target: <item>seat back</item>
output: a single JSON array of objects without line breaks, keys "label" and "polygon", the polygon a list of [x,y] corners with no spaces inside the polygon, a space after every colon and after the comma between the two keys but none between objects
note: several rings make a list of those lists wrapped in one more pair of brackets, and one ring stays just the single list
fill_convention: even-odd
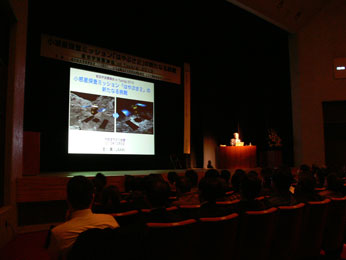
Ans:
[{"label": "seat back", "polygon": [[234,253],[237,232],[239,219],[239,215],[235,213],[222,217],[199,218],[200,226],[200,232],[199,255],[200,259],[208,259],[231,260]]},{"label": "seat back", "polygon": [[331,202],[328,209],[328,214],[325,228],[323,236],[322,248],[326,251],[333,251],[337,250],[341,248],[343,244],[343,237],[345,228],[346,214],[346,197],[341,198],[330,198]]},{"label": "seat back", "polygon": [[255,211],[249,211],[245,212],[245,214],[241,216],[240,223],[240,228],[238,232],[237,245],[237,259],[242,260],[254,259],[259,260],[265,260],[269,259],[272,242],[276,226],[277,218],[277,213],[278,209],[273,207],[267,210]]},{"label": "seat back", "polygon": [[144,237],[145,249],[145,255],[146,259],[156,260],[161,259],[173,260],[182,259],[197,259],[197,250],[199,234],[199,230],[197,221],[193,219],[190,219],[178,222],[164,223],[146,223],[147,229],[146,233]]},{"label": "seat back", "polygon": [[295,259],[302,227],[305,207],[305,203],[301,203],[291,206],[279,206],[277,223],[277,227],[275,232],[271,254],[271,259],[274,260],[280,259],[281,260],[290,260]]},{"label": "seat back", "polygon": [[[178,207],[176,206],[172,206],[170,207],[166,207],[166,211],[178,211]],[[140,212],[145,213],[149,213],[153,210],[150,208],[145,208],[140,210],[142,211]]]},{"label": "seat back", "polygon": [[230,191],[228,191],[224,194],[227,196],[229,196],[233,194],[235,192],[232,190]]},{"label": "seat back", "polygon": [[258,196],[260,197],[256,197],[255,200],[259,200],[260,201],[265,199],[269,197],[270,196]]},{"label": "seat back", "polygon": [[326,187],[316,187],[315,190],[317,192],[325,191],[326,189]]},{"label": "seat back", "polygon": [[183,217],[187,219],[190,218],[195,219],[199,218],[200,214],[200,205],[198,204],[194,205],[179,205],[179,208],[181,213]]},{"label": "seat back", "polygon": [[137,224],[140,219],[140,215],[138,210],[131,210],[129,211],[117,213],[112,213],[111,215],[114,217],[121,227],[126,226],[133,224]]},{"label": "seat back", "polygon": [[330,199],[326,199],[322,201],[307,202],[305,211],[304,215],[304,219],[301,236],[300,242],[297,253],[300,258],[317,258],[320,254],[321,247],[322,243],[323,234],[325,227],[327,216],[328,210],[328,206],[330,203]]},{"label": "seat back", "polygon": [[237,212],[238,210],[238,202],[239,204],[240,200],[227,200],[225,201],[216,201],[216,205],[219,207],[223,207],[228,209],[230,213],[231,212]]},{"label": "seat back", "polygon": [[[108,228],[104,229],[94,228],[93,229],[89,229],[81,233],[76,240],[67,256],[67,260],[77,260],[81,259],[85,260],[108,259],[116,259],[120,254],[122,257],[122,259],[134,259],[135,257],[133,250],[131,250],[131,247],[139,247],[141,243],[135,244],[125,231],[123,233],[121,228],[112,229]],[[114,245],[117,245],[115,250]]]},{"label": "seat back", "polygon": [[169,202],[173,202],[177,200],[178,199],[177,196],[171,196],[168,198]]}]

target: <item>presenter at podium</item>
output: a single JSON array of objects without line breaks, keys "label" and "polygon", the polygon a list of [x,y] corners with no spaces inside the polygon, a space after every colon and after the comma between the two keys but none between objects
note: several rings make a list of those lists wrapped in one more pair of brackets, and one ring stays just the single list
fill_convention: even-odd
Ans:
[{"label": "presenter at podium", "polygon": [[230,145],[233,146],[242,146],[243,144],[239,138],[239,133],[236,132],[232,135],[234,135],[234,138],[231,139]]}]

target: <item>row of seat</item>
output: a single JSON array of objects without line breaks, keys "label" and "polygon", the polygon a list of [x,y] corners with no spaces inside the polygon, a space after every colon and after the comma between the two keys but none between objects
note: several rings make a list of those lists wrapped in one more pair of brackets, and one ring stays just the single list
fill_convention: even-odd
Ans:
[{"label": "row of seat", "polygon": [[[146,231],[139,236],[134,230],[129,236],[134,252],[141,252],[134,257],[132,253],[132,258],[163,259],[213,259],[228,260],[235,259],[239,260],[248,259],[264,260],[271,259],[283,259],[287,260],[300,259],[317,259],[322,249],[326,252],[337,252],[343,242],[346,214],[346,197],[326,199],[316,202],[301,203],[293,206],[282,206],[261,211],[247,211],[244,215],[240,216],[236,213],[221,217],[203,218],[193,218],[178,222],[168,223],[146,223]],[[131,223],[130,217],[134,217],[131,222],[135,223],[138,210],[113,214],[123,229]],[[184,206],[188,208],[199,207],[195,206]],[[174,207],[167,210],[175,210]],[[122,244],[123,248],[127,246]]]},{"label": "row of seat", "polygon": [[[220,259],[304,259],[308,258],[315,259],[320,255],[320,250],[322,249],[327,252],[333,252],[338,250],[342,246],[345,223],[346,198],[332,198],[323,201],[303,203],[293,206],[283,206],[262,211],[248,211],[241,218],[236,214],[232,214],[228,216],[219,218],[201,218],[195,223],[201,226],[191,234],[186,233],[187,241],[198,241],[197,252],[203,253],[200,255]],[[170,238],[177,224],[176,222],[170,226],[166,223],[161,225],[157,223],[154,225],[149,223],[147,224],[151,229],[156,228],[152,233],[158,233],[157,229],[162,229],[160,237],[155,234],[152,238],[154,243],[149,243],[153,245],[158,242],[154,238],[162,237],[168,233]],[[176,248],[185,248],[178,242],[180,235],[175,238],[175,243],[179,243]],[[181,250],[181,256],[186,255],[187,250]],[[191,225],[191,223],[185,223],[185,225]],[[170,248],[166,247],[163,252]],[[158,249],[154,247],[153,252]],[[194,250],[191,245],[190,250]],[[160,248],[164,248],[162,244]]]}]

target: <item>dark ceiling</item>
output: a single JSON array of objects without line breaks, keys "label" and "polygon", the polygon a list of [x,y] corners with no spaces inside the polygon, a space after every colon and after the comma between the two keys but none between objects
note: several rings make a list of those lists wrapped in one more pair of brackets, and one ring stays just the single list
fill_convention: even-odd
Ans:
[{"label": "dark ceiling", "polygon": [[[189,60],[217,56],[239,47],[249,47],[251,53],[254,44],[264,48],[272,48],[276,46],[275,39],[278,34],[286,35],[286,33],[261,19],[225,1],[209,1],[209,3],[201,2],[197,5],[195,1],[107,1],[103,0],[89,3],[76,1],[50,1],[36,0],[29,3],[29,25],[32,30],[38,29],[48,33],[54,33],[58,36],[124,52],[161,61]],[[273,39],[268,41],[268,37]]]}]

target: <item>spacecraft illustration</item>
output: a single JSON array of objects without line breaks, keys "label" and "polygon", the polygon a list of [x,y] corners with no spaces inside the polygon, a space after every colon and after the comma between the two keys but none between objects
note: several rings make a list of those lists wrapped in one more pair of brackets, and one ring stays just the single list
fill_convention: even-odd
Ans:
[{"label": "spacecraft illustration", "polygon": [[116,113],[113,115],[116,120],[116,132],[131,133],[149,134],[153,134],[154,129],[153,128],[153,102],[147,102],[135,100],[127,99],[117,98],[117,106]]}]

